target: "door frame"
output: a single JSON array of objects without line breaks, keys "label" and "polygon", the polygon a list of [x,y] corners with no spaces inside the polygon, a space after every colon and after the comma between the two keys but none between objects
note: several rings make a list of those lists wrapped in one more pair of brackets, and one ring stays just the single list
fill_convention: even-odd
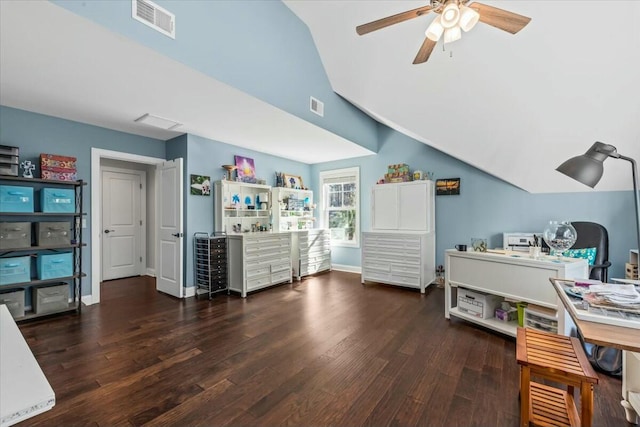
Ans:
[{"label": "door frame", "polygon": [[[147,165],[155,165],[163,163],[166,159],[151,157],[91,147],[91,153],[91,233],[91,295],[83,296],[81,301],[87,305],[95,304],[100,302],[101,265],[102,258],[101,247],[101,230],[100,225],[102,224],[101,213],[101,159],[109,159],[125,161]],[[154,217],[157,222],[157,214],[154,209]],[[155,192],[159,191],[156,185]]]},{"label": "door frame", "polygon": [[[103,172],[111,172],[115,173],[135,175],[139,176],[142,187],[142,191],[140,193],[140,218],[143,222],[144,226],[141,227],[140,234],[140,242],[139,253],[135,255],[142,258],[138,266],[138,274],[143,275],[147,270],[146,266],[147,264],[146,250],[143,249],[147,247],[147,240],[146,229],[148,225],[146,221],[147,209],[147,174],[146,170],[127,169],[109,166],[100,166],[100,177],[102,183]],[[102,252],[101,254],[100,282],[102,282],[103,272]],[[100,209],[103,209],[103,202],[102,185],[101,184],[100,204]],[[105,228],[101,221],[100,226],[101,230]]]}]

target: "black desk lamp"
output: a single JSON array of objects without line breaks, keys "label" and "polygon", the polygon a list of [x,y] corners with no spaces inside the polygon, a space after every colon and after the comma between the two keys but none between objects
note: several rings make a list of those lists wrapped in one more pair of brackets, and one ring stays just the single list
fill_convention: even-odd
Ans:
[{"label": "black desk lamp", "polygon": [[560,165],[556,170],[580,182],[593,188],[599,181],[603,174],[603,162],[609,157],[626,160],[630,162],[632,166],[632,170],[633,188],[635,204],[638,248],[640,248],[640,201],[638,195],[638,189],[637,166],[635,161],[631,158],[618,154],[616,147],[600,142],[595,142],[585,154],[571,158]]}]

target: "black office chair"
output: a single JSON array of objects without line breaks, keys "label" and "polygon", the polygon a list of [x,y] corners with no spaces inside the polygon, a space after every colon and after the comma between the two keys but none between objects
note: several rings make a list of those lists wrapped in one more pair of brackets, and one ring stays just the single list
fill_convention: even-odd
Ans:
[{"label": "black office chair", "polygon": [[[596,248],[596,257],[594,263],[590,268],[590,279],[600,280],[606,283],[608,268],[612,265],[608,258],[608,233],[605,227],[599,224],[591,222],[572,222],[573,227],[577,230],[577,239],[572,249]],[[618,349],[593,344],[585,342],[579,331],[576,332],[590,363],[599,371],[615,377],[620,377],[622,373],[622,351]]]},{"label": "black office chair", "polygon": [[608,260],[609,254],[609,246],[608,233],[605,227],[599,224],[591,222],[572,222],[573,227],[577,230],[577,239],[572,249],[596,248],[596,256],[594,265],[590,266],[590,273],[589,278],[606,282],[607,280],[608,269],[612,263]]}]

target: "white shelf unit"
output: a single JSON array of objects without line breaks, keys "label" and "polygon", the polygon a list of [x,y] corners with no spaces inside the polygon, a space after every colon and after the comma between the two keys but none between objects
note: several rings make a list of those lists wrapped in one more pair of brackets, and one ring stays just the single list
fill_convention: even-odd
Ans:
[{"label": "white shelf unit", "polygon": [[[230,234],[236,232],[247,232],[253,230],[252,226],[263,227],[268,231],[271,226],[271,218],[268,201],[270,196],[271,187],[267,185],[254,184],[223,180],[215,182],[214,190],[215,194],[214,203],[215,231],[220,231]],[[260,196],[267,200],[260,204]],[[241,230],[233,229],[239,225]]]},{"label": "white shelf unit", "polygon": [[291,232],[257,232],[255,233],[239,233],[228,235],[228,254],[229,290],[240,292],[242,298],[246,297],[249,292],[285,282],[292,283],[291,246]]},{"label": "white shelf unit", "polygon": [[435,280],[435,233],[385,232],[362,232],[362,269],[361,282],[370,281],[400,286],[420,289],[420,293],[425,293],[425,289]]},{"label": "white shelf unit", "polygon": [[271,193],[272,197],[272,201],[271,205],[274,230],[282,231],[306,229],[313,229],[315,220],[313,206],[313,192],[309,190],[293,189],[281,187],[273,187]]},{"label": "white shelf unit", "polygon": [[292,263],[294,276],[299,280],[303,277],[313,274],[331,269],[331,260],[330,229],[312,229],[310,230],[304,230],[292,231]]},{"label": "white shelf unit", "polygon": [[[558,296],[549,281],[549,277],[566,278],[588,278],[588,265],[585,259],[563,258],[559,261],[556,257],[545,257],[541,259],[532,259],[521,253],[513,253],[501,254],[447,250],[445,256],[445,318],[456,317],[475,323],[496,331],[515,337],[517,328],[517,322],[504,322],[494,317],[480,319],[462,312],[457,307],[456,300],[453,296],[453,288],[460,287],[506,298],[510,300],[534,304],[558,311]],[[568,335],[570,324],[565,321],[566,316],[558,315],[558,333]]]}]

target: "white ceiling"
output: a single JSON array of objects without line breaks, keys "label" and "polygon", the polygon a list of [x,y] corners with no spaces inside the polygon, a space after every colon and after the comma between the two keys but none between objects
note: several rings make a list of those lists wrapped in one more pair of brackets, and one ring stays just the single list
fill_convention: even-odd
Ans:
[{"label": "white ceiling", "polygon": [[[531,23],[515,36],[480,23],[443,52],[440,42],[426,64],[411,65],[433,13],[362,36],[356,36],[356,25],[424,5],[427,1],[284,1],[310,29],[334,90],[382,123],[531,192],[584,191],[589,189],[553,171],[564,159],[584,152],[596,139],[614,145],[620,153],[640,159],[640,1],[489,1],[485,3],[532,17]],[[164,140],[185,132],[309,164],[370,154],[368,150],[213,79],[48,2],[0,1],[0,104]],[[599,190],[631,189],[630,167],[614,160],[608,160]],[[132,121],[146,112],[183,123],[177,132],[163,131]]]},{"label": "white ceiling", "polygon": [[[26,110],[139,135],[165,140],[187,133],[306,163],[316,163],[373,154],[369,150],[183,65],[47,1],[0,1],[0,104]],[[184,124],[175,131],[167,131],[133,121],[146,113],[167,118]]]},{"label": "white ceiling", "polygon": [[[583,153],[597,140],[616,146],[619,152],[640,161],[640,1],[482,1],[487,4],[531,17],[530,24],[515,36],[481,23],[459,41],[449,44],[444,52],[440,41],[426,64],[411,65],[424,37],[424,32],[435,15],[429,14],[361,36],[356,35],[355,26],[424,5],[427,1],[285,1],[286,5],[309,26],[334,90],[384,124],[531,192],[585,191],[590,189],[553,170],[565,159]],[[605,174],[597,189],[602,190],[632,189],[630,163],[608,160],[605,164]]]}]

